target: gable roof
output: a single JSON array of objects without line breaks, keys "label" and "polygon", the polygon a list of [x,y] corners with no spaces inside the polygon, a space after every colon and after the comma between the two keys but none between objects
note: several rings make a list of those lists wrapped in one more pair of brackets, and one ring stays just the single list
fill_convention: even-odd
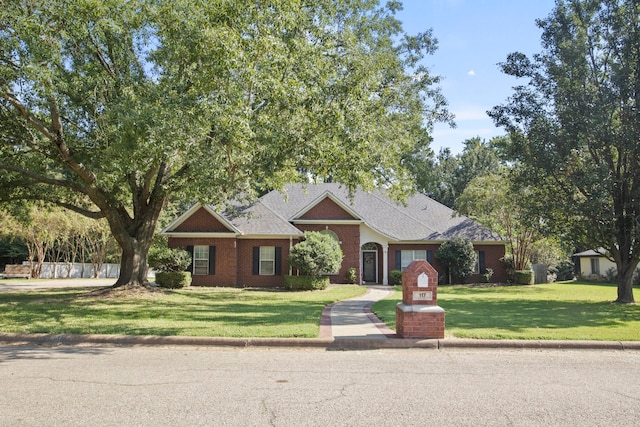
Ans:
[{"label": "gable roof", "polygon": [[604,248],[600,247],[601,248],[593,249],[589,250],[578,253],[576,253],[572,256],[577,257],[605,257],[606,252],[607,252]]},{"label": "gable roof", "polygon": [[[223,212],[218,212],[215,217],[223,219],[238,235],[249,236],[302,236],[303,232],[294,225],[306,221],[303,216],[328,199],[354,219],[350,222],[362,223],[390,240],[400,242],[431,241],[443,241],[458,237],[463,237],[475,242],[504,242],[501,236],[469,218],[457,214],[453,210],[422,194],[415,194],[409,197],[404,204],[394,201],[382,189],[368,192],[358,189],[351,196],[345,187],[336,183],[326,184],[290,184],[282,191],[271,191],[253,203],[245,205],[235,204]],[[185,213],[162,232],[169,235],[189,215]],[[326,218],[325,223],[341,221],[334,218]],[[208,205],[207,210],[212,213],[215,207]],[[194,213],[194,207],[187,212]],[[323,218],[319,218],[314,221],[321,222]]]},{"label": "gable roof", "polygon": [[499,235],[478,223],[456,213],[451,209],[422,194],[415,194],[409,197],[404,205],[394,201],[382,190],[367,192],[359,189],[350,197],[347,189],[336,183],[327,184],[289,184],[283,192],[273,191],[259,199],[266,206],[279,213],[281,217],[293,222],[298,214],[310,205],[316,204],[327,197],[340,202],[340,206],[346,206],[354,217],[359,218],[369,227],[393,240],[400,241],[442,241],[457,237],[464,237],[474,241],[504,241]]}]

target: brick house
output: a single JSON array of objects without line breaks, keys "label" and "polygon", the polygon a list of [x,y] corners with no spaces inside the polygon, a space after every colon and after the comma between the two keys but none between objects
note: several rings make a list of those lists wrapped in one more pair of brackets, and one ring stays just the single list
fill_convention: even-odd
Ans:
[{"label": "brick house", "polygon": [[284,285],[284,275],[289,274],[287,259],[291,247],[303,239],[305,231],[318,231],[329,234],[339,242],[344,255],[340,270],[330,276],[333,283],[345,283],[348,269],[354,267],[361,282],[388,284],[391,270],[405,268],[413,259],[427,259],[442,276],[446,273],[434,255],[441,243],[456,237],[465,237],[472,241],[478,257],[476,272],[468,281],[480,281],[480,274],[490,267],[494,272],[492,282],[506,281],[506,268],[501,259],[505,253],[505,241],[492,231],[424,195],[414,194],[403,205],[394,201],[381,190],[369,192],[358,190],[351,197],[346,189],[337,184],[291,184],[283,192],[272,191],[250,205],[237,205],[223,211],[217,210],[212,206],[196,204],[165,228],[161,233],[169,237],[169,247],[186,249],[193,254],[193,286],[241,286],[274,287]]}]

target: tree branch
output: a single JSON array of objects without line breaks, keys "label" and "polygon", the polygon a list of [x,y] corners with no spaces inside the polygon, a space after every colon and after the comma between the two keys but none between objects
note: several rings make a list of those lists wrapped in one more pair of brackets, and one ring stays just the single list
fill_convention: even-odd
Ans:
[{"label": "tree branch", "polygon": [[78,185],[70,181],[54,179],[39,174],[16,166],[4,164],[0,163],[0,169],[18,173],[23,176],[31,179],[35,182],[60,187],[66,188],[86,195],[88,194],[85,188]]},{"label": "tree branch", "polygon": [[101,211],[92,211],[64,202],[54,202],[54,203],[69,210],[80,214],[86,217],[93,219],[101,219],[107,216]]}]

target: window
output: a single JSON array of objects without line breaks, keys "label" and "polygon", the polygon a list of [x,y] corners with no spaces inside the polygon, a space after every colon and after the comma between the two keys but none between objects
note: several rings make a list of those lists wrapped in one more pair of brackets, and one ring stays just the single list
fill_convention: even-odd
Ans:
[{"label": "window", "polygon": [[252,275],[275,275],[277,276],[282,274],[281,268],[282,260],[282,247],[266,246],[253,246]]},{"label": "window", "polygon": [[401,270],[404,270],[412,261],[417,260],[427,260],[427,250],[401,250]]},{"label": "window", "polygon": [[209,246],[194,246],[194,252],[193,275],[205,275],[209,274]]},{"label": "window", "polygon": [[259,272],[260,275],[275,275],[275,247],[271,246],[264,246],[260,247],[260,251]]},{"label": "window", "polygon": [[486,270],[485,256],[485,252],[483,251],[476,251],[475,254],[475,262],[474,273],[477,274],[485,274],[487,269]]},{"label": "window", "polygon": [[592,258],[590,259],[591,267],[591,274],[598,275],[600,275],[600,259],[598,258]]}]

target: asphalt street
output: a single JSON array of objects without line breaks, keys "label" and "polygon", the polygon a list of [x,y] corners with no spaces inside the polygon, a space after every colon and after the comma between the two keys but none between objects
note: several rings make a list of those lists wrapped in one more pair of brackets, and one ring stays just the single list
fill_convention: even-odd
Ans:
[{"label": "asphalt street", "polygon": [[213,426],[361,426],[436,425],[597,426],[640,425],[640,354],[636,351],[604,350],[423,350],[380,349],[365,351],[328,351],[316,349],[185,347],[38,347],[0,346],[0,426],[84,425],[109,426],[163,426],[168,425]]}]

